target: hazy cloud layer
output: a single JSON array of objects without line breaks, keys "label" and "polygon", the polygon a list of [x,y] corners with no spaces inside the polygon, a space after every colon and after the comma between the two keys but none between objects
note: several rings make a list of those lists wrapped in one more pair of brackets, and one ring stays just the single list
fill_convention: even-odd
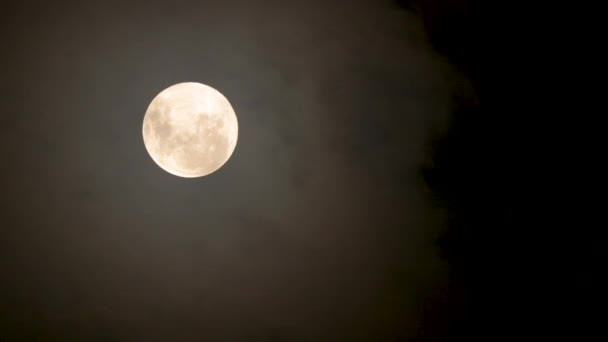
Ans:
[{"label": "hazy cloud layer", "polygon": [[[444,125],[455,87],[462,88],[462,79],[429,48],[419,19],[385,1],[360,1],[346,5],[322,0],[296,3],[238,1],[79,3],[15,5],[2,15],[3,38],[8,51],[1,60],[5,71],[0,108],[0,135],[2,202],[0,254],[0,337],[32,341],[53,337],[67,341],[167,341],[369,340],[369,336],[407,337],[415,330],[422,299],[436,288],[444,271],[433,243],[440,220],[418,176],[433,128]],[[159,169],[148,156],[141,139],[142,117],[151,99],[168,85],[186,81],[206,82],[224,93],[236,110],[240,126],[239,142],[232,158],[223,169],[209,177],[194,180],[176,178]]]}]

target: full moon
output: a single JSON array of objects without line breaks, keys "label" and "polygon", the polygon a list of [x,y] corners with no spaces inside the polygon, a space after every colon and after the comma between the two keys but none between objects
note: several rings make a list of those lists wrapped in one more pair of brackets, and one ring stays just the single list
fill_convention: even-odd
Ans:
[{"label": "full moon", "polygon": [[156,164],[167,172],[180,177],[191,178],[208,175],[216,171],[224,165],[231,156],[236,146],[238,135],[238,123],[235,112],[227,99],[218,91],[212,87],[199,83],[190,82],[176,84],[160,92],[152,101],[145,114],[143,122],[143,138],[145,146],[149,154]]}]

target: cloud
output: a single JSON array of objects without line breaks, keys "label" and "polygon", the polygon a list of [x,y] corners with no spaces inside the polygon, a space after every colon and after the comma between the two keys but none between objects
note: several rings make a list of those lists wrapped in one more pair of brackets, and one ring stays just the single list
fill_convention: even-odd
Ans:
[{"label": "cloud", "polygon": [[[16,23],[4,25],[21,37],[19,51],[5,58],[19,69],[6,82],[19,84],[6,94],[11,99],[27,97],[27,104],[6,103],[3,113],[15,113],[10,134],[1,136],[5,159],[3,209],[11,214],[0,219],[0,226],[16,229],[3,234],[4,271],[0,276],[0,300],[23,294],[8,309],[17,311],[15,320],[2,317],[1,327],[17,326],[3,331],[22,338],[31,329],[62,338],[73,330],[78,339],[93,339],[99,330],[117,340],[167,339],[174,340],[264,340],[271,337],[292,340],[351,340],[381,336],[392,338],[409,336],[415,328],[421,298],[438,284],[445,269],[433,244],[439,224],[418,171],[426,156],[431,131],[444,124],[452,102],[453,88],[462,86],[461,76],[428,45],[419,19],[386,3],[365,0],[347,5],[324,1],[256,4],[234,1],[167,7],[159,2],[140,7],[128,2],[122,10],[105,4],[66,6],[43,22],[27,22],[28,31],[22,33]],[[218,173],[193,181],[170,176],[151,162],[141,142],[141,119],[150,100],[169,84],[194,80],[214,86],[227,96],[237,113],[241,133],[232,159]],[[37,312],[39,320],[28,319],[28,311]],[[33,16],[43,16],[42,7]]]}]

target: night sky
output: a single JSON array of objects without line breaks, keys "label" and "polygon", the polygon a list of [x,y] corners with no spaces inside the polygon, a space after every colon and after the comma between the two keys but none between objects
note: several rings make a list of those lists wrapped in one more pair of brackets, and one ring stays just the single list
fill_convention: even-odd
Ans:
[{"label": "night sky", "polygon": [[[469,242],[493,211],[484,211],[484,192],[499,165],[475,152],[498,141],[499,132],[465,128],[502,99],[492,96],[493,82],[502,77],[515,77],[516,66],[494,75],[484,68],[494,56],[476,45],[475,21],[460,17],[467,1],[396,2],[389,0],[334,1],[324,0],[294,1],[68,1],[3,3],[0,13],[1,64],[0,141],[0,341],[439,341],[472,336],[476,298],[471,269],[484,269],[468,255],[487,259],[497,254],[492,235],[482,234],[483,247]],[[141,132],[143,116],[151,100],[162,90],[179,82],[201,82],[220,90],[230,101],[239,119],[239,140],[232,158],[217,172],[204,178],[184,179],[167,174],[152,161],[144,147]]]}]

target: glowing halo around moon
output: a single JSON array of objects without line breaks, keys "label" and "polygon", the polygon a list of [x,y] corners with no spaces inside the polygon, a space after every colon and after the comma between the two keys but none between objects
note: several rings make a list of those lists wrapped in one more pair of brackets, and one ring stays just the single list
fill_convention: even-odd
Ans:
[{"label": "glowing halo around moon", "polygon": [[176,84],[164,90],[155,97],[150,104],[145,114],[143,122],[143,136],[144,144],[149,154],[156,164],[164,170],[179,177],[192,178],[208,175],[216,171],[224,165],[231,156],[236,146],[238,135],[238,123],[236,115],[229,101],[216,89],[200,83],[189,82]]}]

